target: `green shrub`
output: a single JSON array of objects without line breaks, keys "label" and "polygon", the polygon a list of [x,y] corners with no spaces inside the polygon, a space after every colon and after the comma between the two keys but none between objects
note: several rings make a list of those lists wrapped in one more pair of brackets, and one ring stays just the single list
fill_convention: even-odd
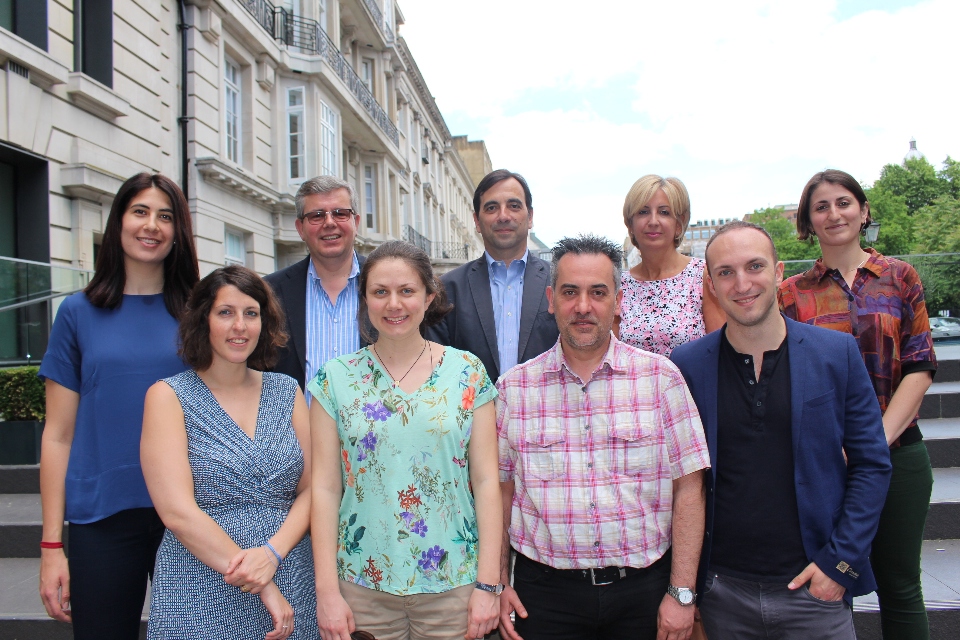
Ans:
[{"label": "green shrub", "polygon": [[38,366],[26,366],[13,368],[0,369],[0,414],[3,420],[12,421],[41,421],[45,419],[45,389],[44,382],[37,376]]}]

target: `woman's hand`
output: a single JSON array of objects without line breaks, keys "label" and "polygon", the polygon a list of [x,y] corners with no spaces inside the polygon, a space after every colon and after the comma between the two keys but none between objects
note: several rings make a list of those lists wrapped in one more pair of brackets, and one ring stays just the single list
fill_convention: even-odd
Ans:
[{"label": "woman's hand", "polygon": [[294,630],[294,613],[292,608],[280,591],[273,581],[261,589],[260,596],[261,600],[270,614],[275,628],[265,635],[265,640],[285,640]]},{"label": "woman's hand", "polygon": [[350,640],[350,635],[357,629],[351,609],[337,589],[337,591],[323,594],[317,593],[317,618],[321,638],[325,640]]},{"label": "woman's hand", "polygon": [[496,628],[499,620],[500,608],[498,597],[492,593],[479,589],[475,589],[468,602],[468,629],[465,638],[471,640],[482,638]]},{"label": "woman's hand", "polygon": [[258,595],[267,585],[271,583],[278,567],[276,560],[272,553],[266,546],[240,550],[231,560],[224,574],[224,580],[229,584],[242,589],[246,586],[246,591]]},{"label": "woman's hand", "polygon": [[40,583],[39,588],[41,599],[49,616],[57,620],[68,623],[72,622],[72,616],[70,608],[70,580],[68,564],[63,549],[41,549]]}]

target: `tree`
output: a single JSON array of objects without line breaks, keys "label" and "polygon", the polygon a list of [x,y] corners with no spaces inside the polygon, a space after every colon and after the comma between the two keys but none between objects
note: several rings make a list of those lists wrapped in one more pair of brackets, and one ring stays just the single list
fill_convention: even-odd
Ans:
[{"label": "tree", "polygon": [[871,218],[881,225],[878,240],[872,245],[876,250],[885,255],[905,255],[910,253],[914,250],[915,238],[915,220],[910,216],[904,197],[893,193],[885,189],[878,181],[875,186],[866,190],[867,198],[870,206]]},{"label": "tree", "polygon": [[889,164],[883,167],[880,178],[874,183],[874,188],[879,186],[884,190],[904,198],[908,211],[912,215],[923,207],[931,204],[935,199],[944,194],[949,183],[940,179],[935,169],[923,156],[913,158],[906,158],[901,165]]},{"label": "tree", "polygon": [[955,253],[960,252],[960,199],[945,195],[918,211],[914,218],[916,225],[916,250],[920,253]]},{"label": "tree", "polygon": [[954,198],[960,198],[960,162],[954,160],[948,155],[943,163],[943,167],[937,174],[945,194],[952,196]]},{"label": "tree", "polygon": [[816,259],[820,257],[819,245],[814,240],[814,245],[798,240],[795,227],[790,221],[783,217],[783,208],[765,208],[755,210],[750,221],[762,227],[771,235],[780,260],[799,260]]}]

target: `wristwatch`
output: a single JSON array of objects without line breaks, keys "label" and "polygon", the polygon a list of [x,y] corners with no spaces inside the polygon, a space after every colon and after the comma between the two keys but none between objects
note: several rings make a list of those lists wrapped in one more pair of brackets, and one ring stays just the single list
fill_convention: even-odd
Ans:
[{"label": "wristwatch", "polygon": [[694,591],[686,587],[677,587],[673,585],[668,585],[666,593],[676,599],[681,606],[689,606],[694,604],[696,599],[696,595]]},{"label": "wristwatch", "polygon": [[478,581],[474,584],[476,588],[484,591],[492,593],[495,595],[500,595],[504,588],[504,584],[491,585]]}]

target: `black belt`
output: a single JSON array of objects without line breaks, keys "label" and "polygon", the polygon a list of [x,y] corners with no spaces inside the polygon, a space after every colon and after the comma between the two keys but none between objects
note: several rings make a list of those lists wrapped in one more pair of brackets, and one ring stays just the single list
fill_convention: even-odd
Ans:
[{"label": "black belt", "polygon": [[669,563],[670,551],[647,568],[621,567],[612,566],[608,567],[584,569],[557,569],[531,559],[517,552],[516,561],[528,563],[542,571],[561,578],[588,582],[595,586],[600,586],[612,584],[620,580],[648,571],[666,559]]},{"label": "black belt", "polygon": [[917,425],[913,427],[910,427],[904,430],[894,446],[907,446],[923,440],[922,433]]}]

